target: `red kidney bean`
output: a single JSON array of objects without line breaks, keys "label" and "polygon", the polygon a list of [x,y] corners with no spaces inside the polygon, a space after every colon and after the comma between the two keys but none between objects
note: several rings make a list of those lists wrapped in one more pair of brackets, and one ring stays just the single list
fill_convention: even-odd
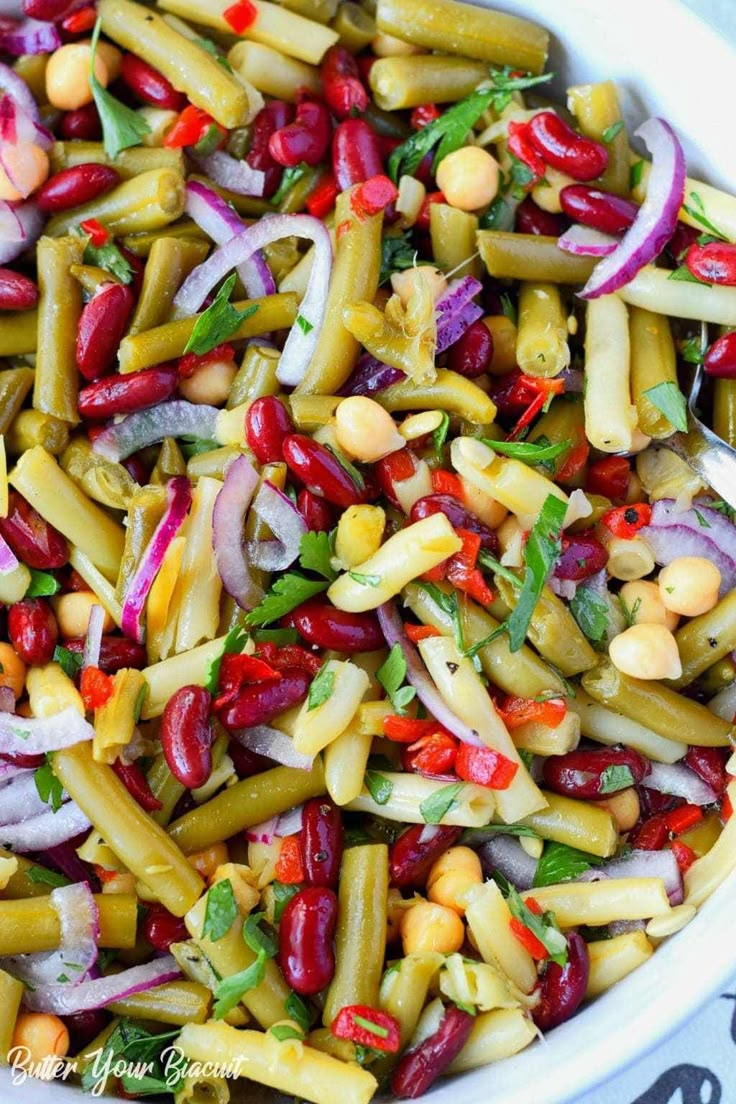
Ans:
[{"label": "red kidney bean", "polygon": [[295,628],[307,642],[318,647],[352,654],[365,651],[371,651],[383,647],[385,643],[376,615],[372,611],[355,613],[339,610],[323,597],[315,597],[303,603],[282,619],[282,624]]},{"label": "red kidney bean", "polygon": [[564,536],[562,540],[562,551],[554,570],[555,576],[562,579],[579,582],[595,574],[605,566],[608,560],[608,551],[595,537],[583,534],[571,536]]},{"label": "red kidney bean", "polygon": [[78,370],[88,380],[92,381],[109,373],[113,368],[120,342],[125,332],[134,304],[134,295],[127,285],[108,283],[102,285],[85,306],[79,320],[76,344],[76,358]]},{"label": "red kidney bean", "polygon": [[253,168],[265,172],[264,195],[267,199],[277,190],[282,174],[282,167],[272,156],[269,150],[269,143],[271,136],[291,122],[294,116],[294,106],[283,101],[274,100],[263,107],[252,122],[250,148],[245,160]]},{"label": "red kidney bean", "polygon": [[309,529],[314,532],[323,531],[329,532],[336,523],[333,507],[323,498],[305,489],[299,492],[297,499],[297,507],[302,515]]},{"label": "red kidney bean", "polygon": [[365,111],[368,105],[368,94],[361,80],[358,64],[351,54],[343,47],[337,45],[330,48],[325,55],[320,66],[320,73],[325,99],[331,111],[341,120],[349,117],[352,113]]},{"label": "red kidney bean", "polygon": [[20,494],[11,490],[8,497],[8,512],[5,518],[0,519],[0,532],[18,558],[30,568],[47,571],[63,567],[69,560],[69,551],[67,541],[61,534],[40,516]]},{"label": "red kidney bean", "polygon": [[378,136],[368,123],[359,119],[346,119],[338,125],[335,131],[332,144],[332,160],[334,177],[340,189],[344,190],[351,186],[365,181],[383,172],[383,167]]},{"label": "red kidney bean", "polygon": [[453,1005],[449,1005],[436,1032],[402,1057],[391,1078],[391,1091],[399,1098],[416,1098],[422,1096],[459,1054],[467,1040],[475,1021],[474,1016]]},{"label": "red kidney bean", "polygon": [[160,732],[161,747],[168,766],[175,778],[188,789],[196,789],[208,780],[212,767],[211,748],[213,737],[210,721],[211,696],[203,687],[191,685],[177,690],[169,699],[163,713]]},{"label": "red kidney bean", "polygon": [[126,458],[121,461],[122,465],[131,476],[139,485],[143,486],[147,484],[149,480],[149,470],[139,455],[133,455]]},{"label": "red kidney bean", "polygon": [[641,850],[662,850],[669,838],[669,833],[664,815],[656,814],[639,823],[630,834],[628,841],[633,848]]},{"label": "red kidney bean", "polygon": [[170,397],[178,387],[179,375],[174,366],[160,366],[125,375],[113,375],[93,382],[79,392],[78,401],[79,412],[83,418],[94,419],[108,418],[120,414],[131,413],[154,406]]},{"label": "red kidney bean", "polygon": [[268,724],[276,715],[293,706],[299,704],[306,698],[311,680],[311,676],[301,668],[287,667],[281,672],[282,678],[278,681],[250,685],[243,688],[236,699],[230,703],[220,712],[219,717],[224,726],[230,730],[252,727],[261,724]]},{"label": "red kidney bean", "polygon": [[158,71],[138,56],[131,54],[123,54],[120,78],[138,98],[146,103],[162,109],[182,111],[187,102],[186,96],[176,90],[169,80]]},{"label": "red kidney bean", "polygon": [[228,747],[228,753],[232,759],[239,778],[244,779],[267,770],[272,764],[268,759],[242,746],[235,738],[231,738]]},{"label": "red kidney bean", "polygon": [[42,753],[37,755],[7,754],[7,753],[0,756],[1,762],[9,762],[17,766],[25,768],[36,768],[45,762],[45,757]]},{"label": "red kidney bean", "polygon": [[294,167],[302,162],[315,167],[323,158],[329,145],[331,133],[331,123],[328,110],[323,103],[313,100],[305,100],[297,105],[295,120],[274,132],[269,139],[268,148],[272,158],[279,164],[285,167]]},{"label": "red kidney bean", "polygon": [[245,429],[247,443],[261,464],[274,463],[283,461],[283,445],[285,438],[295,431],[289,414],[283,402],[274,396],[267,396],[255,400],[249,407],[245,417]]},{"label": "red kidney bean", "polygon": [[65,113],[61,119],[60,128],[62,138],[69,140],[97,141],[102,137],[102,124],[95,104],[91,103],[80,108]]},{"label": "red kidney bean", "polygon": [[352,505],[356,505],[364,501],[362,490],[356,484],[331,451],[308,436],[301,434],[291,434],[283,440],[283,456],[288,466],[297,478],[312,492],[323,497],[333,504],[344,509]]},{"label": "red kidney bean", "polygon": [[132,273],[132,282],[128,285],[136,301],[140,294],[144,276],[146,262],[141,258],[137,256],[125,246],[119,244],[118,247],[120,252],[130,266]]},{"label": "red kidney bean", "polygon": [[321,991],[331,982],[335,971],[333,940],[338,914],[338,904],[336,894],[328,888],[313,886],[301,890],[289,901],[284,910],[279,927],[279,963],[287,983],[295,992],[304,995],[312,995]]},{"label": "red kidney bean", "polygon": [[562,234],[565,227],[565,220],[558,214],[546,211],[539,207],[530,197],[526,197],[516,210],[515,230],[519,233],[558,237]]},{"label": "red kidney bean", "polygon": [[141,929],[144,939],[160,952],[167,952],[172,943],[186,941],[189,937],[184,920],[172,914],[160,904],[149,904],[147,908],[147,914]]},{"label": "red kidney bean", "polygon": [[424,885],[432,865],[446,850],[454,844],[462,833],[462,829],[450,826],[412,825],[395,840],[389,851],[389,867],[391,883],[396,886],[403,887],[410,886],[420,888]]},{"label": "red kidney bean", "polygon": [[23,0],[23,12],[29,17],[46,22],[55,22],[61,20],[78,5],[78,0]]},{"label": "red kidney bean", "polygon": [[676,263],[680,264],[689,248],[696,242],[701,232],[693,227],[689,226],[682,222],[678,222],[676,227],[667,245],[667,251]]},{"label": "red kidney bean", "polygon": [[474,379],[486,372],[493,356],[494,348],[493,338],[489,329],[481,320],[477,320],[468,327],[459,339],[448,350],[448,367],[462,376],[467,378]]},{"label": "red kidney bean", "polygon": [[499,549],[498,538],[495,532],[491,530],[454,497],[446,494],[431,494],[416,501],[410,512],[410,521],[414,522],[438,513],[443,513],[449,520],[453,528],[467,530],[476,534],[481,538],[481,547],[495,555]]},{"label": "red kidney bean", "polygon": [[50,177],[36,194],[35,199],[43,213],[54,213],[66,210],[91,201],[112,189],[120,181],[120,175],[113,167],[95,163],[84,163],[61,171]]},{"label": "red kidney bean", "polygon": [[723,335],[710,345],[704,357],[704,369],[708,374],[717,378],[724,378],[731,379],[736,378],[736,332],[732,332]]},{"label": "red kidney bean", "polygon": [[541,112],[532,117],[528,125],[528,138],[534,148],[544,159],[547,164],[579,181],[586,182],[599,177],[605,170],[608,164],[608,151],[604,145],[580,135],[575,131],[554,112],[550,110]]},{"label": "red kidney bean", "polygon": [[631,226],[638,213],[639,208],[637,204],[616,195],[583,185],[568,185],[560,191],[560,203],[563,210],[570,218],[582,224],[612,235],[622,233]]},{"label": "red kidney bean", "polygon": [[650,768],[648,761],[640,754],[632,749],[606,749],[599,751],[578,750],[562,755],[550,756],[544,760],[543,775],[546,785],[554,792],[572,797],[590,800],[607,796],[601,789],[603,773],[610,767],[628,767],[635,783],[640,783],[649,772]]},{"label": "red kidney bean", "polygon": [[304,807],[300,837],[301,859],[307,885],[335,888],[338,883],[343,846],[343,828],[341,810],[326,798],[316,798],[307,802]]},{"label": "red kidney bean", "polygon": [[77,1054],[81,1051],[99,1035],[109,1022],[109,1016],[103,1009],[93,1009],[62,1017],[70,1037],[70,1053]]},{"label": "red kidney bean", "polygon": [[0,268],[0,310],[23,310],[30,309],[36,305],[39,295],[38,289],[35,283],[26,276],[7,268]]},{"label": "red kidney bean", "polygon": [[[120,636],[104,635],[101,640],[100,654],[97,666],[105,673],[112,674],[123,668],[144,669],[148,664],[145,647],[127,638]],[[64,640],[64,645],[68,650],[81,655],[84,649],[85,639],[81,637]],[[82,589],[88,589],[87,584],[83,583]]]},{"label": "red kidney bean", "polygon": [[725,791],[729,778],[725,765],[728,755],[728,749],[709,747],[691,746],[684,758],[683,762],[691,769],[720,796]]},{"label": "red kidney bean", "polygon": [[585,996],[589,973],[589,956],[586,943],[577,932],[569,932],[567,938],[568,961],[564,967],[549,961],[537,988],[540,995],[539,1003],[531,1012],[532,1017],[539,1030],[546,1031],[570,1019],[580,1006]]},{"label": "red kidney bean", "polygon": [[10,606],[8,610],[7,620],[8,636],[14,649],[26,664],[40,666],[50,662],[59,637],[57,622],[49,604],[41,598],[23,600]]},{"label": "red kidney bean", "polygon": [[150,812],[162,809],[162,802],[156,798],[151,789],[141,767],[136,763],[125,763],[118,758],[112,763],[112,769],[123,784],[128,792],[143,809]]},{"label": "red kidney bean", "polygon": [[685,257],[685,263],[688,270],[700,280],[713,284],[732,286],[736,285],[736,244],[725,242],[709,242],[703,245],[695,244],[690,246]]}]

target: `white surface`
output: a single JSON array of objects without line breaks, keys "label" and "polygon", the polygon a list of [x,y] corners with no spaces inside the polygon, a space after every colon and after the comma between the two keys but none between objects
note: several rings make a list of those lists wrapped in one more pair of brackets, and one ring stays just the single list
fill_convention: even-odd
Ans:
[{"label": "white surface", "polygon": [[[561,1104],[583,1093],[586,1104],[637,1104],[631,1098],[648,1087],[649,1066],[641,1065],[625,1076],[620,1072],[693,1017],[708,1000],[725,990],[736,966],[732,921],[736,904],[736,881],[733,877],[703,908],[689,927],[663,945],[644,966],[570,1022],[556,1029],[548,1039],[510,1060],[437,1086],[428,1098],[435,1104]],[[676,0],[494,0],[494,7],[539,19],[556,34],[551,67],[563,75],[558,86],[591,79],[614,78],[624,91],[627,119],[636,125],[653,112],[667,117],[686,141],[693,173],[703,172],[717,185],[736,180],[736,144],[729,141],[736,53]],[[67,1086],[30,1084],[12,1087],[0,1076],[0,1099],[5,1104],[60,1104],[89,1099]],[[722,1094],[683,1098],[669,1093],[649,1097],[650,1104],[687,1103],[717,1104]],[[718,18],[718,0],[691,0],[700,15]],[[688,1030],[682,1047],[693,1046],[694,1035]],[[592,1090],[616,1074],[608,1088]],[[733,1101],[733,1092],[723,1096],[723,1104]],[[722,6],[731,15],[733,0]]]}]

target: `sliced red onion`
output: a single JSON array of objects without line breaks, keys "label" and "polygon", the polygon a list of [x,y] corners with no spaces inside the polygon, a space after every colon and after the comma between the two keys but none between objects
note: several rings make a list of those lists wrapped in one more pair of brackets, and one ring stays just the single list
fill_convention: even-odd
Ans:
[{"label": "sliced red onion", "polygon": [[97,667],[99,662],[105,615],[105,609],[100,604],[94,604],[91,608],[88,623],[83,652],[82,668]]},{"label": "sliced red onion", "polygon": [[302,829],[303,811],[303,806],[298,806],[259,824],[253,826],[246,831],[246,837],[249,842],[260,843],[270,845],[274,838],[282,838],[298,833]]},{"label": "sliced red onion", "polygon": [[253,579],[244,552],[244,527],[245,517],[258,482],[258,475],[250,462],[245,456],[240,456],[228,467],[222,488],[218,493],[213,512],[213,546],[217,569],[225,589],[243,609],[250,610],[262,599],[263,591]]},{"label": "sliced red onion", "polygon": [[122,608],[121,626],[123,633],[139,643],[143,642],[144,634],[141,622],[148,594],[169,547],[181,527],[191,504],[191,490],[189,482],[185,477],[174,477],[167,484],[167,504],[164,514],[151,537],[140,562],[126,590]]},{"label": "sliced red onion", "polygon": [[273,841],[279,818],[278,814],[261,823],[254,825],[245,831],[246,837],[249,842],[270,845]]},{"label": "sliced red onion", "polygon": [[634,133],[644,141],[652,157],[652,164],[645,201],[639,209],[632,225],[624,234],[616,249],[597,264],[591,276],[580,294],[582,298],[590,299],[615,292],[632,280],[641,269],[656,258],[666,245],[676,228],[685,190],[686,170],[684,152],[680,143],[670,125],[662,119],[654,117],[648,120]]},{"label": "sliced red onion", "polygon": [[707,530],[694,531],[690,526],[670,523],[662,528],[652,525],[641,528],[638,535],[644,540],[651,550],[656,562],[660,565],[666,565],[681,557],[703,557],[715,563],[721,573],[721,595],[730,591],[736,584],[736,563],[716,544],[706,534]]},{"label": "sliced red onion", "polygon": [[303,819],[303,806],[300,805],[286,811],[278,816],[278,822],[275,834],[280,837],[284,837],[296,834],[302,829]]},{"label": "sliced red onion", "polygon": [[231,732],[231,736],[240,744],[252,752],[263,756],[288,767],[305,770],[310,770],[313,764],[313,757],[302,754],[295,749],[292,739],[281,731],[266,725],[259,725],[251,728],[238,730]]},{"label": "sliced red onion", "polygon": [[56,812],[50,811],[17,824],[5,826],[0,829],[0,844],[11,850],[22,853],[32,851],[37,851],[63,843],[83,832],[91,826],[90,821],[74,802],[69,802]]},{"label": "sliced red onion", "polygon": [[87,866],[79,859],[75,847],[76,841],[73,836],[71,839],[55,846],[44,848],[37,856],[41,865],[48,866],[62,873],[73,883],[84,882],[94,886],[94,891],[97,890],[98,882]]},{"label": "sliced red onion", "polygon": [[587,226],[574,224],[558,238],[557,244],[559,249],[574,255],[601,257],[608,256],[614,252],[620,243],[620,239]]},{"label": "sliced red onion", "polygon": [[3,537],[0,535],[0,574],[6,574],[15,570],[19,565],[17,558]]},{"label": "sliced red onion", "polygon": [[[712,555],[710,547],[715,545],[721,554],[723,566],[718,564],[723,576],[721,592],[721,597],[736,584],[736,527],[729,519],[709,505],[709,499],[698,498],[690,509],[681,509],[675,499],[658,499],[652,506],[652,516],[649,528],[663,529],[676,526],[689,528],[698,537],[705,537],[710,544],[699,554]],[[730,561],[730,568],[726,562]]]},{"label": "sliced red onion", "polygon": [[629,934],[636,931],[644,930],[646,927],[646,922],[642,920],[614,920],[608,924],[608,930],[612,938],[620,935]]},{"label": "sliced red onion", "polygon": [[407,680],[416,690],[417,696],[433,718],[464,743],[481,747],[485,746],[476,731],[468,726],[447,706],[429,675],[417,650],[406,635],[401,618],[394,602],[390,600],[376,609],[380,624],[389,649],[398,643],[405,658],[407,669]]},{"label": "sliced red onion", "polygon": [[177,293],[174,303],[179,315],[190,315],[198,310],[208,294],[228,272],[252,256],[256,251],[273,242],[292,236],[310,239],[315,247],[315,256],[305,294],[295,323],[290,330],[278,365],[277,376],[280,383],[295,387],[305,374],[322,329],[332,266],[332,246],[329,233],[321,221],[307,214],[275,215],[257,222],[214,251],[212,255],[192,272]]},{"label": "sliced red onion", "polygon": [[479,854],[484,874],[489,877],[494,871],[498,871],[519,890],[526,890],[532,888],[538,862],[526,852],[517,838],[498,833],[480,847]]},{"label": "sliced red onion", "polygon": [[670,795],[684,798],[690,804],[701,806],[713,804],[719,799],[711,787],[692,770],[683,764],[666,764],[652,761],[650,771],[641,784],[646,788]]},{"label": "sliced red onion", "polygon": [[[26,82],[8,65],[0,63],[0,91],[8,96],[36,123],[40,125],[41,119],[35,99]],[[3,37],[0,36],[0,43]]]},{"label": "sliced red onion", "polygon": [[483,284],[472,276],[466,276],[450,282],[444,292],[437,300],[435,306],[438,327],[444,321],[461,312],[471,301],[474,297],[482,292]]},{"label": "sliced red onion", "polygon": [[43,229],[44,217],[33,201],[16,205],[0,201],[0,265],[10,263],[35,244]]},{"label": "sliced red onion", "polygon": [[467,328],[484,315],[484,309],[476,303],[470,302],[465,305],[462,310],[443,321],[442,324],[438,324],[436,352],[439,355],[461,338]]},{"label": "sliced red onion", "polygon": [[195,404],[182,400],[173,400],[129,415],[119,422],[109,426],[93,442],[93,451],[111,460],[118,461],[125,459],[140,449],[161,441],[166,437],[184,437],[202,440],[213,440],[215,433],[216,420],[219,412],[217,408],[202,404]]},{"label": "sliced red onion", "polygon": [[[3,784],[14,778],[24,774],[28,774],[36,768],[23,766],[16,763],[2,760],[0,763],[0,783]],[[3,697],[3,705],[7,699]],[[13,699],[13,709],[16,703]],[[6,709],[1,712],[8,712]]]},{"label": "sliced red onion", "polygon": [[[245,230],[246,226],[234,210],[215,191],[199,181],[189,181],[186,186],[187,199],[186,204],[186,212],[209,237],[218,245],[222,245]],[[277,289],[275,281],[261,251],[256,251],[249,259],[238,266],[237,272],[249,298],[257,298],[275,293]]]},{"label": "sliced red onion", "polygon": [[94,897],[88,884],[84,882],[53,889],[49,897],[49,903],[58,915],[61,933],[59,948],[54,951],[14,956],[3,959],[3,966],[33,989],[49,986],[57,988],[75,987],[81,984],[95,965],[98,957],[99,913]]},{"label": "sliced red onion", "polygon": [[248,543],[248,551],[250,562],[259,569],[270,572],[283,570],[290,566],[298,556],[301,540],[308,530],[303,517],[290,498],[268,481],[263,481],[251,508],[272,531],[275,540],[252,541]]},{"label": "sliced red onion", "polygon": [[213,182],[222,188],[241,195],[259,197],[263,196],[265,184],[265,173],[261,170],[254,169],[244,160],[237,160],[224,151],[218,150],[205,157],[197,157],[192,154],[192,159]]},{"label": "sliced red onion", "polygon": [[[5,713],[13,713],[15,709],[15,695],[11,687],[7,686],[0,686],[0,712]],[[0,781],[3,781],[3,776],[0,772]],[[5,764],[0,763],[0,768]]]},{"label": "sliced red onion", "polygon": [[611,878],[661,878],[664,883],[671,905],[683,903],[683,888],[682,875],[672,850],[651,851],[645,850],[634,850],[627,855],[609,862],[602,868],[597,868],[597,872]]},{"label": "sliced red onion", "polygon": [[584,390],[584,374],[582,370],[578,368],[569,367],[561,372],[557,378],[562,380],[564,384],[564,391],[567,393],[582,393]]},{"label": "sliced red onion", "polygon": [[357,395],[371,396],[406,378],[404,373],[400,370],[385,364],[369,354],[361,355],[353,372],[337,394],[346,397]]},{"label": "sliced red onion", "polygon": [[39,795],[36,785],[34,772],[17,776],[2,784],[0,791],[0,829],[8,825],[13,825],[48,812],[49,806]]},{"label": "sliced red onion", "polygon": [[572,600],[575,596],[578,584],[574,580],[568,579],[562,579],[558,577],[553,573],[548,579],[548,584],[550,588],[557,596],[567,600]]},{"label": "sliced red onion", "polygon": [[99,1008],[179,978],[181,973],[175,959],[170,955],[165,955],[146,964],[132,967],[117,974],[85,981],[75,986],[56,984],[41,986],[24,994],[24,1006],[32,1011],[41,1011],[63,1016]]},{"label": "sliced red onion", "polygon": [[95,729],[72,707],[46,718],[29,718],[4,713],[0,713],[0,755],[37,755],[73,746],[80,742],[93,739]]},{"label": "sliced red onion", "polygon": [[52,23],[26,18],[13,30],[5,31],[0,40],[0,47],[7,53],[13,56],[48,54],[58,49],[62,44],[61,36],[56,26]]},{"label": "sliced red onion", "polygon": [[420,846],[431,842],[441,833],[441,828],[437,825],[428,824],[424,826],[418,838],[417,842]]}]

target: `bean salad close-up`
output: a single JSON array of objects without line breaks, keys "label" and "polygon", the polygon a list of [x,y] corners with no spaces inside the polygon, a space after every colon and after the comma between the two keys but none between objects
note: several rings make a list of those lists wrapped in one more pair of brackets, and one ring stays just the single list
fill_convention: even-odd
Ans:
[{"label": "bean salad close-up", "polygon": [[440,1078],[501,1061],[532,1045],[633,971],[686,926],[736,866],[736,197],[689,176],[675,120],[639,117],[629,128],[613,81],[562,87],[547,67],[549,33],[532,21],[451,0],[5,0],[0,6],[0,1064],[111,1097],[226,1104],[259,1086],[318,1104],[421,1097]]}]

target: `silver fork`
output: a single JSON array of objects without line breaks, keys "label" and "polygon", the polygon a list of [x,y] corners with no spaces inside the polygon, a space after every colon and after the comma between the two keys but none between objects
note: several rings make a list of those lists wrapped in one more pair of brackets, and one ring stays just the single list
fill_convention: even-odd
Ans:
[{"label": "silver fork", "polygon": [[[695,367],[687,396],[687,431],[679,431],[658,443],[677,454],[711,487],[731,506],[736,509],[736,451],[699,420],[695,411],[703,381],[704,371],[702,362]],[[706,323],[702,323],[701,346],[704,353],[708,346],[708,329]]]}]

